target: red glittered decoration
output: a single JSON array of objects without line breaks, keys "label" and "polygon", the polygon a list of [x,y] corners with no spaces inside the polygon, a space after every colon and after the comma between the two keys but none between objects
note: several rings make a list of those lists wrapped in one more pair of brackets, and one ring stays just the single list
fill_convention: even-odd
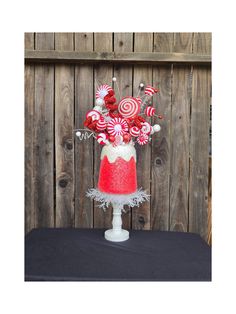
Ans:
[{"label": "red glittered decoration", "polygon": [[129,143],[131,139],[131,134],[127,133],[126,132],[123,136],[123,140],[125,143]]},{"label": "red glittered decoration", "polygon": [[100,166],[100,171],[99,176],[98,187],[101,192],[113,194],[130,194],[136,192],[137,188],[136,164],[133,156],[127,163],[123,158],[119,157],[112,163],[110,163],[106,155],[102,160]]},{"label": "red glittered decoration", "polygon": [[89,116],[84,122],[84,126],[91,130],[96,131],[97,131],[96,128],[96,127],[98,120],[94,120],[94,122],[92,116]]}]

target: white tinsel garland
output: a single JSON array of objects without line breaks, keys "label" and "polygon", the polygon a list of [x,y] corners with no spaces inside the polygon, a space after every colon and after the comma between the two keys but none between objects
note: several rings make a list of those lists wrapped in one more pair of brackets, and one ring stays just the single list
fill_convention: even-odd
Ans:
[{"label": "white tinsel garland", "polygon": [[120,195],[114,194],[110,194],[104,193],[100,191],[97,189],[92,188],[87,191],[86,196],[91,198],[92,199],[101,203],[101,204],[97,206],[105,210],[110,204],[115,203],[123,207],[124,205],[128,205],[130,207],[138,206],[139,208],[139,204],[145,201],[149,201],[149,199],[150,195],[147,195],[145,191],[141,188],[134,193],[125,195],[125,194]]}]

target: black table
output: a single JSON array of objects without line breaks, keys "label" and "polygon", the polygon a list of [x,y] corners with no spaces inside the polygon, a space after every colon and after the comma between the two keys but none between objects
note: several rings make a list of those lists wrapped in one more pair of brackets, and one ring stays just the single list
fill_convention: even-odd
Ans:
[{"label": "black table", "polygon": [[45,228],[41,229],[35,229],[26,235],[25,242],[25,280],[28,281],[211,281],[211,248],[202,240],[200,236],[193,233],[130,230],[130,239],[124,242],[115,243],[105,240],[103,236],[105,230],[101,229],[80,229]]}]

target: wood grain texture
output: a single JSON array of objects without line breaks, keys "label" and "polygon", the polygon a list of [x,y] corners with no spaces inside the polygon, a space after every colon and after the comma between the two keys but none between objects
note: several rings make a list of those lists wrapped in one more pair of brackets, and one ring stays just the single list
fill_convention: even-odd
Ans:
[{"label": "wood grain texture", "polygon": [[[54,227],[54,65],[35,65],[35,118],[34,139],[35,161],[35,174],[34,178],[35,182],[35,227]],[[36,33],[35,40],[35,48],[39,50],[42,49],[54,49],[54,33]]]},{"label": "wood grain texture", "polygon": [[[25,233],[29,232],[35,225],[35,201],[34,170],[34,155],[33,138],[32,134],[34,130],[34,86],[35,82],[34,75],[34,65],[26,65],[25,68],[25,131]],[[34,33],[25,33],[25,48],[34,49]]]},{"label": "wood grain texture", "polygon": [[98,51],[90,52],[64,51],[41,51],[25,50],[25,62],[31,62],[70,63],[93,63],[95,64],[103,62],[105,64],[118,64],[122,65],[126,63],[127,64],[155,64],[182,63],[205,64],[211,64],[211,56],[207,54],[208,55],[203,55],[197,54],[176,52],[172,53],[133,52],[134,53],[120,52],[111,52],[103,50],[102,52],[96,52]]},{"label": "wood grain texture", "polygon": [[[86,191],[93,186],[93,158],[94,154],[93,149],[93,139],[91,138],[85,141],[81,141],[77,138],[75,138],[75,227],[93,227],[93,201],[86,197]],[[75,128],[84,128],[83,124],[87,111],[91,110],[93,105],[93,65],[76,65],[75,68]],[[75,33],[75,50],[80,52],[93,51],[93,33]]]},{"label": "wood grain texture", "polygon": [[[147,194],[150,194],[150,179],[151,148],[151,144],[148,144],[141,147],[137,143],[136,147],[137,151],[137,172],[138,186],[146,190]],[[150,202],[143,202],[139,207],[132,209],[132,229],[150,229]],[[145,86],[152,83],[152,66],[134,66],[133,92],[134,96],[137,95],[139,84],[142,82]],[[153,33],[135,33],[134,40],[134,51],[143,52],[152,52],[153,46]]]},{"label": "wood grain texture", "polygon": [[[130,65],[115,65],[114,68],[114,75],[117,79],[117,84],[114,84],[114,88],[116,95],[116,97],[118,101],[123,97],[127,96],[132,95],[132,87],[133,71],[133,67]],[[124,52],[128,53],[132,53],[133,49],[133,33],[114,33],[114,51],[117,53]],[[126,207],[127,213],[123,214],[122,223],[123,221],[123,228],[128,229],[132,228],[131,227],[131,212],[128,207],[127,205]],[[120,93],[120,97],[116,86],[118,85],[119,87]]]},{"label": "wood grain texture", "polygon": [[[56,202],[55,223],[56,227],[72,227],[74,224],[74,142],[73,144],[74,136],[73,132],[74,126],[74,67],[71,65],[62,65],[55,65],[55,156],[56,182]],[[73,33],[55,33],[55,48],[59,50],[73,50]]]},{"label": "wood grain texture", "polygon": [[193,54],[204,55],[211,55],[212,49],[211,50],[212,44],[212,34],[210,33],[194,33],[193,36]]},{"label": "wood grain texture", "polygon": [[[199,67],[193,69],[192,101],[191,120],[190,156],[190,176],[189,211],[189,231],[198,233],[207,241],[207,235],[208,223],[210,224],[210,220],[208,221],[208,173],[209,143],[209,125],[211,94],[211,73],[209,68],[197,66]],[[209,34],[202,33],[194,34],[194,51],[201,53],[210,53],[211,41]]]},{"label": "wood grain texture", "polygon": [[[169,199],[170,195],[169,191],[170,179],[170,159],[171,155],[170,146],[171,109],[171,85],[172,65],[164,66],[153,67],[153,85],[158,86],[159,84],[160,92],[159,96],[153,96],[153,103],[156,109],[156,112],[162,114],[164,117],[163,121],[153,117],[152,125],[157,123],[161,125],[161,130],[159,133],[152,136],[152,147],[151,166],[152,174],[151,197],[151,228],[159,230],[169,230]],[[154,51],[172,52],[174,42],[173,39],[173,33],[154,33]]]},{"label": "wood grain texture", "polygon": [[[191,66],[179,66],[175,65],[173,69],[172,100],[171,136],[171,166],[170,189],[170,230],[181,231],[188,231],[188,199],[189,177],[189,148],[190,126],[190,103],[191,95],[189,95],[189,83],[191,76]],[[190,53],[192,50],[192,33],[174,33],[174,51],[181,51]]]},{"label": "wood grain texture", "polygon": [[[94,66],[94,79],[95,77],[94,92],[97,88],[96,81],[99,85],[104,84],[112,85],[113,70],[113,66],[101,63],[98,65]],[[112,212],[111,207],[105,212],[98,207],[98,203],[94,202],[94,227],[98,227],[103,228],[101,227],[109,228],[111,227],[112,217]],[[113,49],[113,39],[112,33],[94,33],[94,50],[100,52],[106,51],[111,52]],[[96,141],[94,144],[94,186],[97,186],[99,171],[100,164],[101,146]]]}]

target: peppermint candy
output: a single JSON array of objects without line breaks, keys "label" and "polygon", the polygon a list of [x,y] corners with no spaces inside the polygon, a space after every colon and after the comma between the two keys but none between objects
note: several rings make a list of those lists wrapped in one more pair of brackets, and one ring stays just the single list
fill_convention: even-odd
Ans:
[{"label": "peppermint candy", "polygon": [[140,103],[136,98],[129,96],[131,97],[126,97],[121,100],[118,106],[118,111],[122,116],[122,117],[126,118],[130,118],[135,116],[139,114],[140,110]]},{"label": "peppermint candy", "polygon": [[155,108],[151,106],[149,106],[145,108],[145,114],[149,117],[154,116],[155,112]]},{"label": "peppermint candy", "polygon": [[99,120],[101,116],[101,114],[96,110],[91,110],[87,112],[86,117],[87,118],[91,116],[92,117],[92,121],[97,120]]},{"label": "peppermint candy", "polygon": [[104,99],[104,98],[108,93],[108,92],[112,90],[112,87],[106,84],[102,85],[97,89],[96,94],[96,99],[101,98],[99,99]]},{"label": "peppermint candy", "polygon": [[138,127],[134,126],[130,128],[130,132],[129,130],[131,136],[138,137],[140,133],[140,129]]},{"label": "peppermint candy", "polygon": [[109,122],[107,126],[107,130],[109,134],[114,136],[118,135],[122,135],[128,131],[128,125],[126,121],[124,119],[120,118],[114,118]]},{"label": "peppermint candy", "polygon": [[142,125],[141,132],[148,135],[152,132],[152,127],[148,122],[144,122],[140,124]]},{"label": "peppermint candy", "polygon": [[140,145],[144,145],[148,143],[148,135],[144,133],[140,133],[139,137],[137,139],[138,144]]},{"label": "peppermint candy", "polygon": [[104,118],[102,116],[98,122],[97,122],[96,126],[97,130],[102,131],[106,129],[106,123]]},{"label": "peppermint candy", "polygon": [[146,90],[143,92],[147,95],[151,96],[158,92],[158,90],[153,87],[149,85],[144,89]]},{"label": "peppermint candy", "polygon": [[109,143],[108,140],[108,135],[104,133],[99,133],[96,138],[98,143],[101,145],[105,145]]}]

